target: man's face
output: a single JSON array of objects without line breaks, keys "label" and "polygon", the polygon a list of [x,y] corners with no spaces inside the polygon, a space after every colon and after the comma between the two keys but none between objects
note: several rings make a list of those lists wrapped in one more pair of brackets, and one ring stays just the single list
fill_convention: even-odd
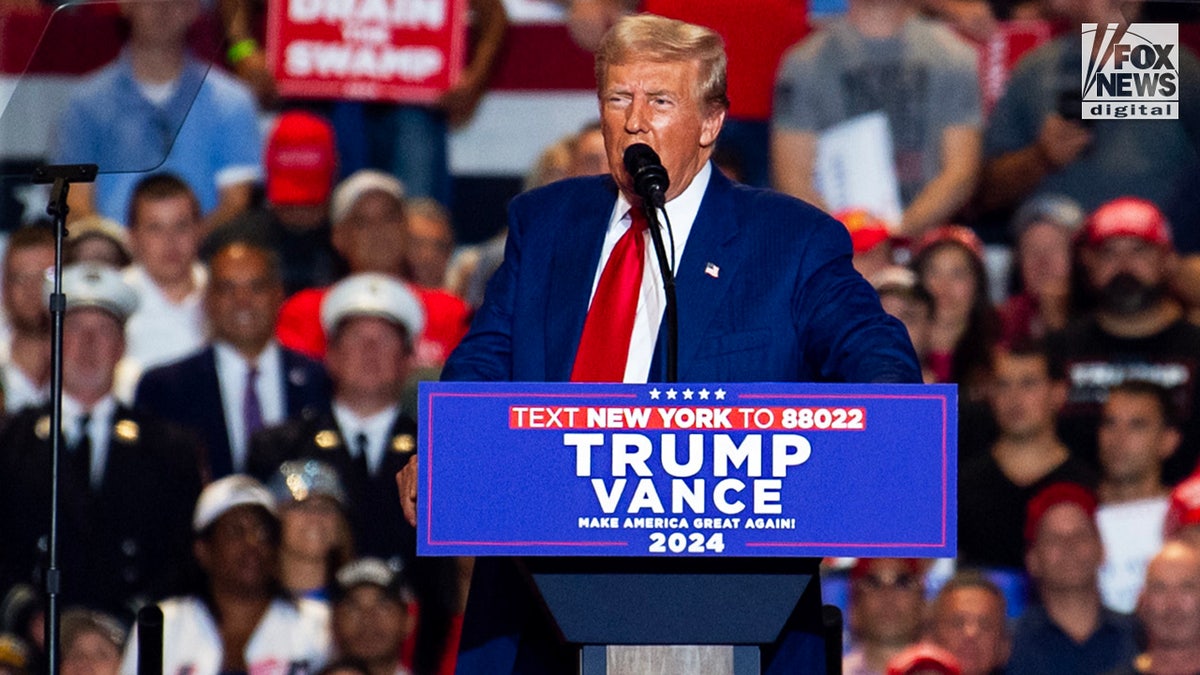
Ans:
[{"label": "man's face", "polygon": [[570,174],[572,176],[583,176],[609,173],[608,155],[605,146],[604,135],[602,129],[594,129],[581,133],[572,152]]},{"label": "man's face", "polygon": [[10,323],[17,332],[42,333],[49,329],[50,318],[46,303],[46,294],[44,290],[47,269],[53,266],[55,254],[54,247],[38,245],[8,251],[4,273],[3,294],[4,308]]},{"label": "man's face", "polygon": [[414,283],[432,288],[441,288],[445,282],[445,273],[454,249],[454,238],[449,224],[439,219],[420,213],[413,212],[408,216],[408,236],[405,248],[407,256],[407,267]]},{"label": "man's face", "polygon": [[335,604],[332,619],[332,629],[338,649],[343,656],[364,661],[368,663],[389,662],[398,657],[400,647],[412,629],[412,621],[406,606],[389,596],[380,588],[370,585],[360,585],[349,592],[346,597]]},{"label": "man's face", "polygon": [[920,575],[912,570],[908,562],[894,559],[877,559],[870,562],[867,573],[853,582],[850,611],[851,615],[851,630],[862,639],[890,645],[902,645],[915,641],[918,636],[924,602],[924,584]]},{"label": "man's face", "polygon": [[1193,648],[1200,640],[1200,551],[1187,544],[1172,541],[1152,561],[1147,569],[1146,580],[1138,605],[1137,614],[1145,627],[1151,648]]},{"label": "man's face", "polygon": [[136,207],[135,218],[129,229],[130,239],[135,260],[144,266],[148,275],[159,285],[185,282],[191,274],[193,265],[197,260],[200,238],[200,224],[193,209],[193,202],[183,194],[162,199],[141,199]]},{"label": "man's face", "polygon": [[1166,281],[1173,272],[1177,257],[1166,248],[1150,243],[1138,237],[1121,236],[1109,238],[1097,245],[1086,247],[1082,250],[1082,257],[1091,287],[1097,294],[1102,309],[1119,314],[1133,314],[1153,308],[1166,291]]},{"label": "man's face", "polygon": [[1039,222],[1031,225],[1023,232],[1018,243],[1019,264],[1023,282],[1027,291],[1038,295],[1045,294],[1063,295],[1068,292],[1070,281],[1071,257],[1071,236],[1065,228],[1048,222]]},{"label": "man's face", "polygon": [[278,544],[270,516],[261,506],[241,505],[230,509],[214,522],[207,538],[199,540],[196,545],[197,560],[214,588],[256,596],[268,591],[275,577]]},{"label": "man's face", "polygon": [[1044,357],[1037,355],[1018,355],[1000,351],[994,360],[994,376],[990,392],[990,400],[996,421],[1004,435],[1017,439],[1026,439],[1034,437],[1053,427],[1056,414],[1064,402],[1066,394],[1065,385],[1051,380]]},{"label": "man's face", "polygon": [[1026,564],[1028,572],[1042,590],[1073,591],[1095,589],[1098,570],[1103,560],[1103,546],[1093,520],[1081,507],[1073,503],[1061,503],[1049,508],[1043,515],[1037,529],[1037,535],[1026,556]]},{"label": "man's face", "polygon": [[162,46],[179,48],[184,45],[188,29],[199,14],[199,0],[124,0],[121,4],[121,13],[130,23],[130,39],[144,45]]},{"label": "man's face", "polygon": [[399,397],[410,369],[411,353],[402,329],[388,320],[372,316],[355,316],[343,320],[329,344],[326,359],[326,364],[339,398],[355,398],[390,399]]},{"label": "man's face", "polygon": [[98,308],[82,307],[68,311],[64,321],[63,336],[63,388],[65,392],[79,398],[96,398],[111,390],[114,369],[124,354],[125,342],[123,325],[111,314]]},{"label": "man's face", "polygon": [[119,672],[122,654],[117,647],[109,639],[94,631],[87,631],[79,635],[63,652],[60,672],[64,675],[115,675]]},{"label": "man's face", "polygon": [[407,234],[407,222],[403,204],[390,195],[373,189],[361,196],[349,210],[343,220],[334,225],[332,236],[333,246],[346,261],[352,273],[373,272],[395,275],[400,274],[405,257],[404,247]]},{"label": "man's face", "polygon": [[930,306],[916,299],[910,297],[902,293],[890,292],[880,295],[880,302],[885,312],[898,319],[905,325],[911,341],[918,356],[922,357],[927,353],[932,310]]},{"label": "man's face", "polygon": [[600,91],[601,122],[610,170],[624,194],[634,203],[641,202],[634,194],[632,179],[624,169],[623,157],[626,148],[637,143],[645,143],[656,151],[668,173],[670,184],[666,194],[668,201],[682,193],[710,156],[724,119],[724,111],[707,107],[699,97],[698,86],[700,66],[696,61],[663,63],[636,61],[630,63],[608,65]]},{"label": "man's face", "polygon": [[273,334],[278,313],[284,298],[282,284],[273,274],[269,260],[262,251],[240,245],[233,245],[219,252],[210,263],[210,277],[206,300],[206,310],[214,338],[227,342],[245,354],[257,354],[266,346]]},{"label": "man's face", "polygon": [[932,629],[934,642],[951,652],[958,659],[964,675],[986,675],[1006,662],[1009,648],[1003,606],[998,598],[988,591],[981,588],[965,587],[949,592],[936,603]]},{"label": "man's face", "polygon": [[1158,401],[1151,396],[1116,391],[1109,396],[1104,406],[1098,434],[1099,457],[1106,479],[1119,483],[1136,483],[1151,477],[1157,482],[1162,463],[1176,450],[1180,440],[1178,431],[1166,425]]}]

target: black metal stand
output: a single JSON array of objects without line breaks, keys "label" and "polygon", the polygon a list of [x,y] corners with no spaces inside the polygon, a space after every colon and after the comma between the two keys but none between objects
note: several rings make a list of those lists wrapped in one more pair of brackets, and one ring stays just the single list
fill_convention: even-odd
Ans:
[{"label": "black metal stand", "polygon": [[666,382],[678,382],[677,364],[678,358],[678,324],[675,279],[671,262],[667,255],[658,216],[658,209],[645,200],[643,205],[662,278],[665,296],[664,318],[667,332],[665,363]]},{"label": "black metal stand", "polygon": [[48,674],[58,675],[60,663],[59,626],[60,610],[58,600],[61,584],[58,555],[60,493],[60,462],[62,442],[62,341],[66,302],[62,290],[63,247],[67,232],[65,224],[68,211],[67,200],[70,184],[74,182],[94,182],[99,168],[94,164],[42,166],[34,170],[32,182],[36,184],[52,184],[47,213],[52,217],[55,231],[55,259],[52,292],[48,301],[52,320],[51,385],[51,456],[51,519],[48,549],[49,561],[46,578],[47,608],[45,627]]}]

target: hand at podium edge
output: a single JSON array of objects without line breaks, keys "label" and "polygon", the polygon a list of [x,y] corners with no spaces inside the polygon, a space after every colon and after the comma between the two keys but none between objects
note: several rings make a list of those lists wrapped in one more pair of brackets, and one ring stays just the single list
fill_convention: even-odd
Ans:
[{"label": "hand at podium edge", "polygon": [[399,496],[405,517],[409,524],[416,527],[417,519],[417,507],[418,459],[414,456],[396,475]]}]

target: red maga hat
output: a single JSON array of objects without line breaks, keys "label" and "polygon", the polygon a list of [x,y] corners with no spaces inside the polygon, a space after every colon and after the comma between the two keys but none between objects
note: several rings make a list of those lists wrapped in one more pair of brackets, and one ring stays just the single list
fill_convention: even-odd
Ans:
[{"label": "red maga hat", "polygon": [[337,164],[333,128],[327,121],[313,114],[297,111],[290,111],[281,114],[268,142],[265,154],[266,182],[266,197],[271,204],[293,206],[317,206],[323,204],[330,195]]},{"label": "red maga hat", "polygon": [[1024,535],[1027,543],[1032,543],[1037,537],[1039,527],[1043,518],[1050,509],[1061,504],[1073,504],[1079,507],[1094,521],[1097,508],[1097,498],[1091,490],[1079,484],[1067,482],[1058,482],[1050,485],[1041,490],[1028,502],[1026,511],[1027,515]]},{"label": "red maga hat", "polygon": [[1172,237],[1169,225],[1163,213],[1150,201],[1134,197],[1121,197],[1100,205],[1088,218],[1080,234],[1085,245],[1096,246],[1111,238],[1118,237],[1134,237],[1155,245],[1166,247],[1172,246]]}]

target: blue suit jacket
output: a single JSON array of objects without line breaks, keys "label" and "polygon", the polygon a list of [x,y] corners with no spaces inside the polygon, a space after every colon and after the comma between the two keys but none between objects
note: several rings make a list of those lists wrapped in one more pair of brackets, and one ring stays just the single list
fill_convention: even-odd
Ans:
[{"label": "blue suit jacket", "polygon": [[[920,382],[920,371],[904,325],[883,312],[874,289],[852,268],[850,238],[841,224],[808,204],[773,192],[736,185],[714,170],[676,274],[679,324],[678,375],[681,382],[784,381]],[[559,182],[513,199],[509,212],[509,232],[504,263],[493,277],[471,329],[444,367],[443,380],[562,381],[569,380],[617,187],[609,176],[598,176]],[[657,355],[649,373],[651,381],[663,379],[662,359]]]},{"label": "blue suit jacket", "polygon": [[[139,382],[135,396],[135,408],[193,430],[204,444],[210,477],[214,480],[234,472],[217,370],[215,352],[211,345],[188,357],[147,371]],[[293,350],[281,347],[283,381],[278,384],[283,387],[287,418],[296,418],[305,410],[320,410],[329,404],[330,382],[321,364]]]},{"label": "blue suit jacket", "polygon": [[[795,198],[734,184],[714,170],[676,274],[679,326],[678,379],[683,382],[782,381],[921,382],[919,366],[903,324],[883,312],[875,292],[852,267],[850,238],[842,224]],[[505,260],[493,277],[470,331],[442,369],[444,380],[507,381],[564,381],[569,380],[617,188],[609,176],[565,180],[515,198],[510,207]],[[517,568],[504,559],[484,558],[477,560],[457,672],[549,673],[573,672],[573,656],[555,644],[552,631]],[[770,672],[803,672],[822,650],[809,650],[812,641],[787,638],[775,648]],[[651,366],[650,381],[664,379],[660,348]],[[800,619],[820,611],[809,606],[794,613]]]}]

